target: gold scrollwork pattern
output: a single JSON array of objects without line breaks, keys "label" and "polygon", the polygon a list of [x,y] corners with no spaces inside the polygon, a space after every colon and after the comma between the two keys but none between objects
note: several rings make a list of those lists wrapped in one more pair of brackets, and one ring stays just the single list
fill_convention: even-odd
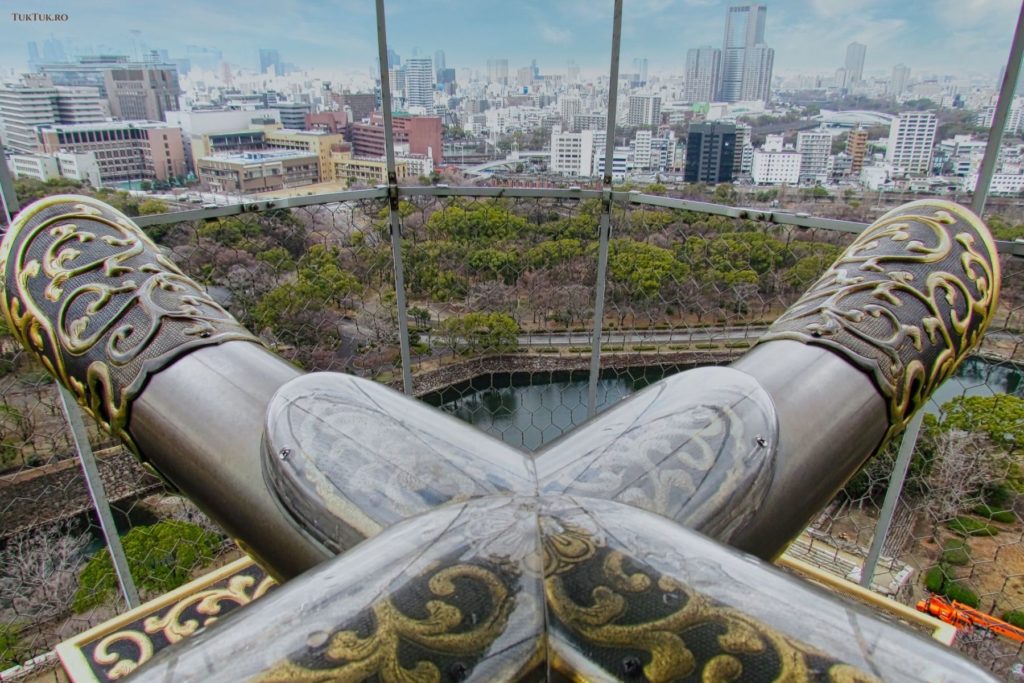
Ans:
[{"label": "gold scrollwork pattern", "polygon": [[276,585],[275,579],[264,575],[259,566],[250,566],[244,570],[209,588],[189,595],[165,609],[106,636],[88,648],[94,672],[100,680],[112,681],[123,678],[151,659],[155,653],[192,635],[200,629],[211,625],[220,617],[261,597]]},{"label": "gold scrollwork pattern", "polygon": [[822,346],[838,352],[871,376],[888,401],[891,434],[899,430],[980,341],[997,304],[1000,275],[998,256],[988,229],[971,211],[949,201],[922,200],[892,210],[866,229],[798,302],[777,320],[758,343],[786,339]]},{"label": "gold scrollwork pattern", "polygon": [[13,333],[74,396],[90,415],[137,452],[127,428],[131,404],[150,376],[190,350],[231,340],[258,341],[161,253],[158,247],[126,216],[103,203],[87,197],[59,196],[41,200],[21,211],[0,246],[0,262],[4,289],[0,305]]},{"label": "gold scrollwork pattern", "polygon": [[515,569],[486,564],[455,562],[435,569],[413,579],[411,583],[374,603],[350,623],[309,643],[309,650],[279,662],[255,679],[261,683],[338,682],[376,680],[386,683],[438,683],[454,675],[460,680],[503,632],[516,602],[517,585]]},{"label": "gold scrollwork pattern", "polygon": [[[715,602],[672,577],[658,572],[621,550],[609,548],[603,540],[567,523],[563,523],[565,539],[551,538],[544,545],[548,559],[545,586],[552,636],[582,654],[590,664],[600,667],[616,678],[643,681],[701,680],[706,681],[819,681],[831,683],[878,682],[877,678],[791,638],[736,609]],[[554,660],[570,670],[572,657],[558,656]],[[562,672],[571,679],[576,672],[567,670]]]}]

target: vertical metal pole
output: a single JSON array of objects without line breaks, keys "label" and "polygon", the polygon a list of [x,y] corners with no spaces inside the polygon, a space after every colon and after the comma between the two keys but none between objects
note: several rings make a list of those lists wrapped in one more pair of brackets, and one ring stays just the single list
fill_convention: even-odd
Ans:
[{"label": "vertical metal pole", "polygon": [[58,389],[64,414],[69,426],[80,459],[87,488],[94,505],[118,581],[129,608],[138,607],[141,603],[116,527],[95,458],[78,405],[67,389],[58,384]]},{"label": "vertical metal pole", "polygon": [[615,0],[614,6],[607,121],[604,161],[602,208],[600,224],[597,278],[595,288],[595,297],[591,363],[589,376],[587,414],[589,419],[596,414],[597,388],[600,370],[601,344],[611,222],[612,201],[611,196],[619,72],[622,10],[622,0]]},{"label": "vertical metal pole", "polygon": [[1009,57],[1005,70],[982,164],[971,205],[972,210],[980,217],[983,213],[1003,138],[1005,126],[1012,104],[1024,54],[1024,3],[1022,3],[1016,26]]},{"label": "vertical metal pole", "polygon": [[896,460],[890,478],[869,553],[861,570],[860,585],[870,589],[879,559],[892,522],[898,500],[902,492],[911,457],[917,442],[925,410],[920,409],[912,418],[905,429]]},{"label": "vertical metal pole", "polygon": [[7,225],[9,226],[12,218],[20,209],[13,180],[5,159],[3,143],[0,140],[0,201],[2,201],[4,215]]},{"label": "vertical metal pole", "polygon": [[392,103],[390,88],[390,76],[388,66],[384,0],[376,0],[377,36],[379,66],[381,81],[381,98],[384,122],[386,164],[388,176],[388,188],[391,246],[393,254],[396,300],[398,318],[404,394],[412,395],[411,359],[403,265],[401,253],[401,222],[399,210],[399,192],[394,147]]}]

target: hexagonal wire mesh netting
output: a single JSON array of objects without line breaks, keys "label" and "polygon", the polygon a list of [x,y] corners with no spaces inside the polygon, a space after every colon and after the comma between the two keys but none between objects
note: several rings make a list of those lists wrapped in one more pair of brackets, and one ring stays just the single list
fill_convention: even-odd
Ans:
[{"label": "hexagonal wire mesh netting", "polygon": [[[487,197],[427,189],[407,192],[398,207],[415,394],[517,446],[531,451],[585,421],[587,412],[602,204],[590,195]],[[841,231],[798,228],[659,207],[635,197],[613,201],[601,337],[601,374],[596,384],[598,410],[670,372],[705,364],[729,362],[750,347],[769,324],[811,284],[852,238]],[[387,199],[376,197],[151,226],[147,231],[180,266],[281,355],[304,369],[351,372],[402,388],[400,339]],[[1024,550],[1019,513],[1020,404],[997,395],[1022,396],[1022,297],[1019,259],[1005,258],[1003,307],[978,357],[932,402],[875,578],[875,588],[911,604],[929,588],[999,615],[1024,610]],[[0,343],[2,354],[3,532],[0,654],[6,665],[45,652],[55,643],[126,608],[102,544],[54,386],[7,333]],[[145,600],[239,554],[195,508],[173,496],[91,425],[90,433],[137,584]],[[795,543],[790,553],[844,576],[857,577],[870,545],[899,440],[855,478]],[[976,631],[958,640],[965,652],[1003,673],[1021,656],[1017,644]]]}]

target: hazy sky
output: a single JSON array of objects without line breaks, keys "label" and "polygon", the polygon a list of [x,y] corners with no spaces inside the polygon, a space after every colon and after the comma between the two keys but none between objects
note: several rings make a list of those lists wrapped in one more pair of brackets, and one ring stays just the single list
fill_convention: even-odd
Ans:
[{"label": "hazy sky", "polygon": [[[374,7],[372,0],[182,0],[126,3],[122,0],[17,0],[17,10],[68,14],[68,22],[14,22],[7,3],[0,21],[0,70],[25,67],[27,57],[26,41],[58,38],[72,51],[113,50],[129,54],[138,46],[167,49],[173,57],[182,55],[187,44],[221,48],[227,60],[250,69],[257,65],[257,48],[278,48],[283,60],[304,67],[326,67],[368,72],[376,57]],[[770,0],[768,5],[766,41],[776,52],[776,73],[830,71],[842,65],[846,45],[854,39],[868,45],[865,73],[883,75],[901,61],[918,73],[980,73],[994,77],[1007,56],[1019,4],[1018,0]],[[608,69],[612,2],[608,0],[389,0],[387,17],[390,46],[406,59],[416,47],[422,56],[432,56],[436,49],[444,49],[449,67],[482,67],[491,58],[509,58],[512,71],[536,58],[541,71],[562,72],[571,58],[588,72]],[[687,48],[708,44],[721,47],[726,6],[733,3],[712,0],[624,0],[623,71],[631,71],[633,58],[647,57],[652,73],[681,73]]]}]

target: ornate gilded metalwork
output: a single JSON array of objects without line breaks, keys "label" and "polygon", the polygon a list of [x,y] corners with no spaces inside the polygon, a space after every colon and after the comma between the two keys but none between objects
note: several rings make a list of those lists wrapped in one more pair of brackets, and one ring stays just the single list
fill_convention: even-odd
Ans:
[{"label": "ornate gilded metalwork", "polygon": [[157,246],[126,216],[100,201],[78,196],[56,196],[40,200],[20,212],[0,246],[0,267],[6,275],[0,306],[14,334],[98,422],[138,452],[127,428],[132,401],[141,391],[149,377],[191,350],[232,340],[258,341],[158,250]]},{"label": "ornate gilded metalwork", "polygon": [[613,501],[553,495],[537,497],[500,495],[444,506],[400,523],[289,584],[237,616],[229,629],[211,629],[202,638],[165,651],[137,673],[137,680],[252,680],[268,683],[336,681],[439,683],[446,681],[547,680],[705,680],[862,682],[885,680],[934,680],[940,673],[966,680],[988,680],[984,674],[942,647],[832,600],[748,557],[726,549],[668,519]]},{"label": "ornate gilded metalwork", "polygon": [[73,681],[112,681],[121,679],[130,674],[164,648],[195,634],[235,610],[263,596],[276,586],[276,582],[248,558],[244,558],[114,620],[58,646],[57,651]]},{"label": "ornate gilded metalwork", "polygon": [[261,683],[276,683],[331,680],[341,682],[374,679],[386,683],[413,681],[425,683],[445,680],[452,671],[467,672],[505,629],[515,602],[518,581],[514,567],[455,561],[441,563],[436,569],[403,586],[400,590],[374,604],[351,623],[343,626],[320,642],[316,639],[304,655],[278,664],[255,679]]},{"label": "ornate gilded metalwork", "polygon": [[980,341],[997,304],[1000,272],[997,252],[988,230],[970,210],[952,202],[929,199],[906,204],[885,214],[858,237],[850,248],[795,305],[776,321],[758,343],[789,339],[832,349],[871,376],[888,401],[891,433],[899,430]]}]

